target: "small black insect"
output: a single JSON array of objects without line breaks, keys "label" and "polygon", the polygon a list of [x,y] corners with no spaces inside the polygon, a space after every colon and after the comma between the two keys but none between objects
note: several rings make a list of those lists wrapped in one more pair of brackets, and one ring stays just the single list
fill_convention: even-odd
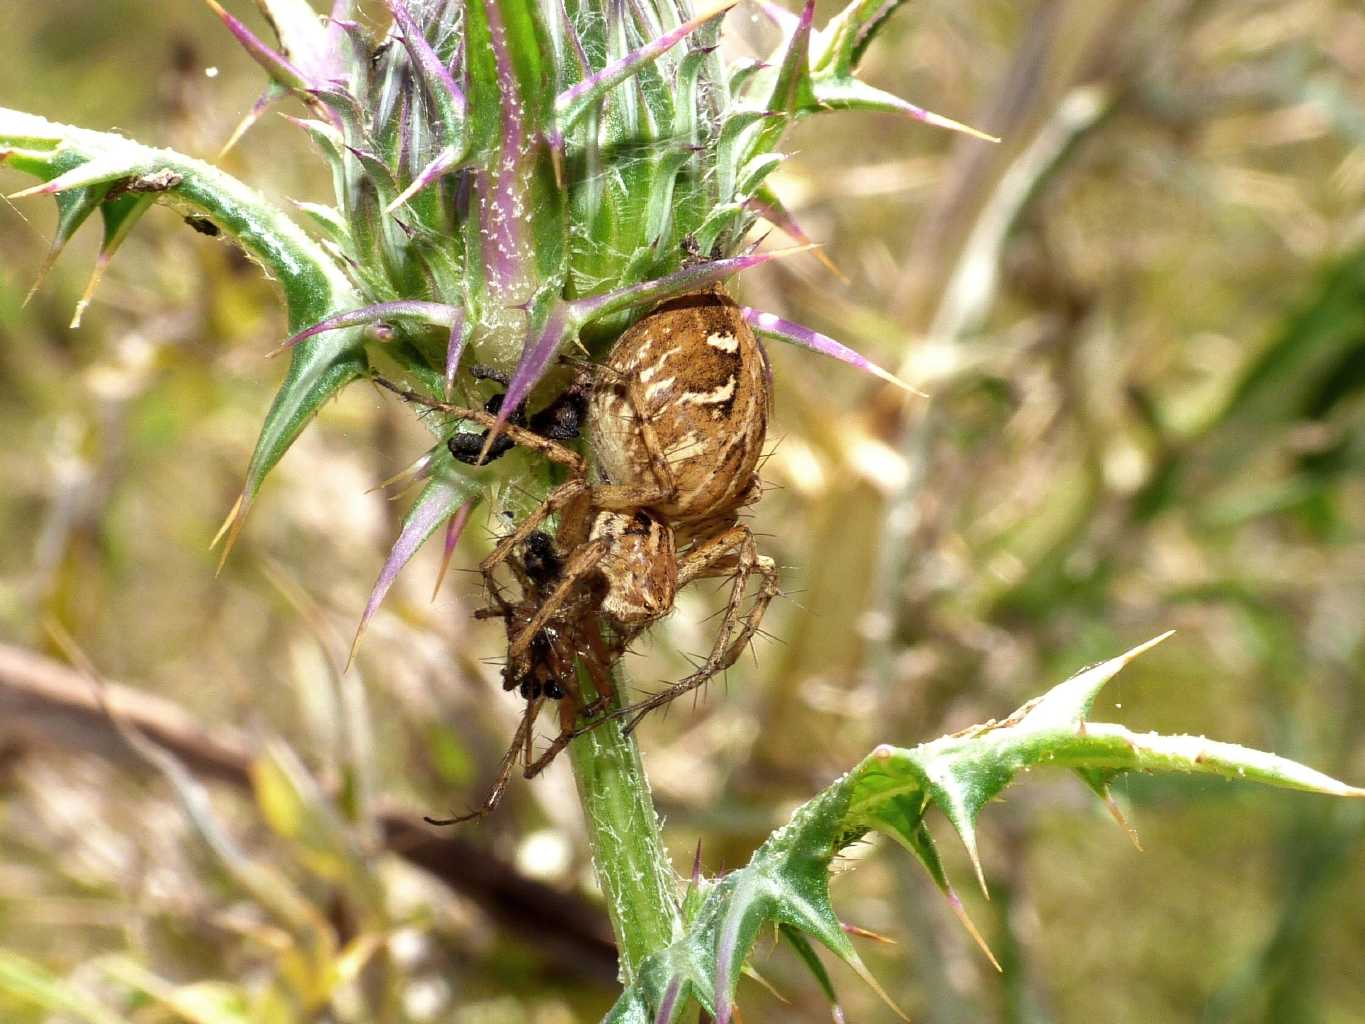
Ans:
[{"label": "small black insect", "polygon": [[[564,441],[578,438],[586,411],[589,394],[588,388],[579,383],[571,386],[549,405],[528,419],[520,408],[508,420],[515,425],[526,427],[549,440]],[[462,432],[452,435],[447,442],[448,449],[458,461],[471,465],[479,464],[489,431]],[[499,434],[482,460],[482,465],[493,461],[512,449],[516,444],[505,434]],[[507,375],[490,367],[476,366],[471,369],[471,375],[477,380],[494,380],[506,387],[510,381]],[[495,415],[501,410],[504,394],[495,394],[488,399],[484,407],[486,412]]]},{"label": "small black insect", "polygon": [[221,229],[210,219],[206,217],[190,215],[184,218],[186,224],[187,224],[196,231],[210,237],[216,237],[221,233]]},{"label": "small black insect", "polygon": [[[487,430],[478,433],[470,432],[459,432],[452,435],[447,442],[448,449],[458,461],[471,465],[479,464],[479,457],[483,450],[487,435]],[[504,434],[495,439],[483,461],[487,463],[499,458],[516,445]],[[489,398],[484,407],[485,411],[492,415],[496,415],[502,407],[503,394],[496,394]],[[525,425],[524,418],[518,414],[509,419],[517,426]]]},{"label": "small black insect", "polygon": [[562,569],[562,560],[555,549],[552,537],[543,531],[536,531],[527,537],[521,553],[522,566],[528,578],[541,589],[546,590],[560,577]]}]

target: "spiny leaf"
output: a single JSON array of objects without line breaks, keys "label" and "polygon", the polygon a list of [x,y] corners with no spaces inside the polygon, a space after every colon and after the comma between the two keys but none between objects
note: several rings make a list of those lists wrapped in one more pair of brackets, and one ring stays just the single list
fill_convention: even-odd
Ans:
[{"label": "spiny leaf", "polygon": [[383,323],[390,320],[409,320],[427,325],[454,328],[463,321],[463,309],[457,306],[414,300],[406,300],[376,304],[333,315],[296,333],[271,352],[271,356],[295,347],[300,343],[321,334],[342,329]]},{"label": "spiny leaf", "polygon": [[66,245],[93,212],[101,206],[109,186],[95,186],[90,188],[73,190],[57,195],[58,219],[51,244],[41,263],[32,285],[24,300],[25,306],[32,299]]},{"label": "spiny leaf", "polygon": [[649,1020],[669,992],[677,1002],[685,990],[722,1023],[731,1017],[735,985],[762,926],[777,923],[797,935],[817,939],[875,986],[834,913],[828,890],[828,871],[835,854],[873,830],[885,832],[916,855],[984,951],[985,945],[948,882],[924,821],[925,812],[936,804],[949,818],[975,856],[974,822],[978,811],[1026,768],[1050,766],[1067,767],[1106,781],[1122,771],[1201,772],[1338,796],[1365,798],[1365,789],[1351,787],[1282,757],[1202,738],[1135,734],[1120,726],[1084,720],[1099,688],[1126,664],[1164,636],[1073,677],[1006,717],[909,749],[880,746],[851,771],[802,807],[755,852],[748,865],[710,884],[680,938],[644,961],[635,983],[625,991],[607,1021]]},{"label": "spiny leaf", "polygon": [[79,328],[85,310],[89,305],[106,269],[134,226],[155,202],[155,194],[124,194],[103,203],[100,208],[104,226],[104,235],[94,268],[84,290],[76,305],[70,325],[72,329]]},{"label": "spiny leaf", "polygon": [[779,928],[779,933],[792,947],[814,977],[832,1006],[838,1006],[838,999],[832,980],[813,947],[800,931],[783,923]]},{"label": "spiny leaf", "polygon": [[231,551],[257,494],[265,479],[322,406],[349,384],[365,375],[368,370],[362,335],[353,328],[334,332],[310,344],[294,348],[289,370],[268,411],[247,469],[242,492],[214,542],[225,541],[219,563],[220,570]]},{"label": "spiny leaf", "polygon": [[852,78],[827,78],[816,76],[814,94],[817,108],[810,110],[862,110],[895,113],[929,125],[965,134],[984,141],[998,143],[1000,139],[963,123],[933,112]]},{"label": "spiny leaf", "polygon": [[9,200],[17,200],[40,195],[50,195],[65,191],[103,185],[109,185],[118,180],[140,176],[152,170],[155,166],[152,159],[130,160],[125,153],[98,155],[47,181],[9,195]]},{"label": "spiny leaf", "polygon": [[[150,200],[166,195],[201,212],[267,270],[283,289],[291,330],[299,330],[333,313],[361,305],[345,272],[320,245],[256,192],[211,165],[175,152],[142,146],[118,135],[75,128],[0,107],[0,147],[24,145],[23,161],[10,161],[28,171],[54,177],[36,190],[53,192],[120,181],[128,193],[120,202],[106,201],[106,252],[112,252]],[[267,417],[248,468],[246,483],[223,534],[234,537],[262,482],[322,403],[365,371],[363,340],[357,332],[339,331],[295,352],[289,371]]]}]

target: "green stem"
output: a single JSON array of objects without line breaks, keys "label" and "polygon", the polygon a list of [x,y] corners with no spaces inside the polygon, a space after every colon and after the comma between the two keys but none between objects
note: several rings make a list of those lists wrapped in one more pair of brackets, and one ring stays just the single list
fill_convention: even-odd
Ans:
[{"label": "green stem", "polygon": [[[595,871],[606,901],[620,956],[620,975],[623,985],[634,984],[645,957],[669,946],[681,931],[677,878],[664,847],[660,824],[635,738],[623,736],[620,720],[610,721],[573,741],[568,750],[586,820]],[[586,672],[579,671],[580,683],[588,693],[593,689]],[[625,678],[617,672],[617,694],[626,693]]]}]

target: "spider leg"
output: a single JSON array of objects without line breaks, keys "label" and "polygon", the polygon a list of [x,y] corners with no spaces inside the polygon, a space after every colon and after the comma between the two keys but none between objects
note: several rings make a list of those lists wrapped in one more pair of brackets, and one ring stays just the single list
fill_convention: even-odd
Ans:
[{"label": "spider leg", "polygon": [[753,570],[744,568],[746,548],[753,548],[751,560],[756,561],[760,559],[749,528],[742,525],[733,525],[714,536],[693,546],[678,562],[678,585],[679,589],[703,577],[719,576],[728,571],[744,574],[746,582],[748,573]]},{"label": "spider leg", "polygon": [[543,702],[543,697],[528,702],[512,741],[500,762],[497,778],[489,794],[481,805],[471,812],[445,819],[423,818],[427,823],[436,826],[449,826],[480,818],[492,813],[499,805],[510,781],[513,765],[518,755],[527,749],[532,733],[534,720]]},{"label": "spider leg", "polygon": [[[685,557],[679,567],[679,586],[713,572],[733,559],[736,565],[733,585],[722,623],[709,656],[694,672],[678,682],[645,699],[618,710],[612,717],[629,717],[622,733],[629,735],[647,714],[698,688],[736,662],[758,630],[768,606],[780,592],[777,569],[772,561],[759,553],[752,534],[746,526],[738,525],[700,545]],[[742,615],[740,608],[749,579],[755,573],[761,578],[761,586],[748,613]]]},{"label": "spider leg", "polygon": [[[564,466],[577,475],[581,475],[585,469],[583,458],[576,452],[527,428],[508,421],[501,425],[500,434],[505,435],[518,445],[537,451],[551,461]],[[497,417],[485,410],[454,405],[428,398],[406,387],[376,375],[372,379],[379,385],[408,401],[442,412],[460,419],[472,421],[490,430],[497,426]]]},{"label": "spider leg", "polygon": [[646,402],[639,380],[632,378],[627,385],[627,395],[635,417],[635,427],[650,459],[651,467],[664,500],[676,495],[677,487],[672,470],[651,419],[645,414]]},{"label": "spider leg", "polygon": [[672,499],[677,494],[677,484],[665,451],[647,411],[647,403],[638,380],[622,379],[616,385],[624,390],[631,413],[630,425],[644,447],[654,479],[654,487],[638,485],[596,485],[592,491],[592,504],[595,509],[628,512]]},{"label": "spider leg", "polygon": [[564,700],[561,704],[560,714],[561,732],[539,758],[532,761],[528,756],[523,773],[525,779],[532,779],[543,771],[555,758],[578,734],[574,729],[577,702]]},{"label": "spider leg", "polygon": [[480,569],[487,579],[497,566],[504,562],[548,516],[562,508],[586,490],[588,486],[582,479],[576,477],[560,485],[549,493],[539,507],[529,514],[513,532],[504,537],[492,553],[480,563]]},{"label": "spider leg", "polygon": [[592,705],[584,707],[583,713],[589,717],[613,702],[616,697],[616,689],[614,681],[611,676],[610,667],[620,656],[620,650],[614,645],[609,649],[599,629],[591,624],[585,631],[587,651],[581,656],[599,696]]},{"label": "spider leg", "polygon": [[[504,595],[501,587],[490,572],[484,571],[483,575],[486,593],[491,603],[489,607],[476,609],[473,614],[475,619],[501,618],[507,620],[513,618],[517,609]],[[519,584],[526,588],[525,576],[516,559],[508,559],[509,563],[512,567]]]}]

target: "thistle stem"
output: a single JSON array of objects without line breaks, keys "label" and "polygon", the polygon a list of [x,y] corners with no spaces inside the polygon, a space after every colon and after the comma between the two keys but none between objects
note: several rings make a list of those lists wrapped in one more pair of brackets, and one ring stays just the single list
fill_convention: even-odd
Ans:
[{"label": "thistle stem", "polygon": [[[636,741],[622,734],[622,721],[612,720],[575,739],[568,749],[586,822],[596,876],[603,891],[619,953],[620,979],[627,986],[635,982],[645,957],[670,945],[681,929],[677,879],[663,844],[661,827]],[[618,665],[616,683],[618,696],[626,692],[626,680]],[[592,692],[591,679],[580,667],[579,677],[586,694]]]}]

